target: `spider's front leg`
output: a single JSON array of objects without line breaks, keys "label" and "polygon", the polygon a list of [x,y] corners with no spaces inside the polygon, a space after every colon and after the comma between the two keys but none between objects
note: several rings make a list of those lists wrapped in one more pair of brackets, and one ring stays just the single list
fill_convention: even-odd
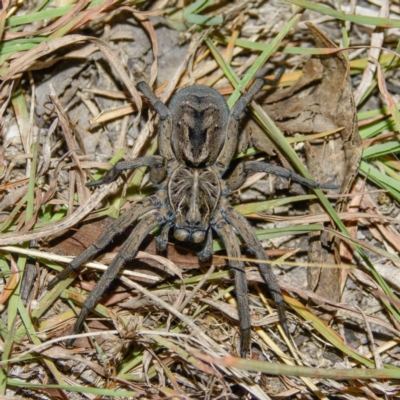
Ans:
[{"label": "spider's front leg", "polygon": [[[227,206],[221,209],[221,211],[224,218],[234,227],[245,242],[252,253],[260,260],[268,260],[268,257],[265,252],[252,227],[247,220],[230,206]],[[269,264],[259,263],[258,266],[262,277],[266,283],[272,297],[276,304],[278,316],[282,327],[286,334],[289,338],[289,331],[286,322],[284,300],[279,286],[275,276]]]},{"label": "spider's front leg", "polygon": [[316,188],[325,189],[338,189],[338,185],[323,184],[310,180],[299,175],[288,169],[272,165],[265,162],[251,161],[241,163],[237,166],[227,181],[227,186],[230,191],[238,190],[244,183],[248,175],[258,172],[263,172],[292,180],[293,181],[314,189]]},{"label": "spider's front leg", "polygon": [[137,84],[137,88],[160,116],[160,121],[158,129],[158,143],[159,155],[148,156],[120,162],[117,162],[114,167],[107,172],[100,180],[88,183],[86,186],[90,187],[99,186],[103,184],[110,183],[118,177],[122,171],[143,167],[150,167],[150,180],[154,183],[160,183],[165,179],[166,173],[167,162],[175,158],[171,145],[172,123],[172,118],[171,113],[167,106],[158,99],[152,91],[150,87],[146,82],[142,81]]},{"label": "spider's front leg", "polygon": [[164,157],[168,161],[175,159],[171,144],[172,126],[172,116],[170,111],[168,107],[159,99],[155,95],[150,87],[145,81],[142,81],[137,84],[138,91],[142,94],[157,113],[160,117],[160,120],[158,128],[158,148],[160,155]]},{"label": "spider's front leg", "polygon": [[[116,256],[102,276],[83,304],[82,309],[75,324],[72,334],[76,334],[80,332],[84,321],[91,309],[93,309],[103,294],[116,277],[126,262],[135,257],[142,242],[151,231],[164,222],[164,217],[162,212],[156,211],[154,210],[148,214],[139,222],[121,248],[120,252]],[[67,346],[69,346],[73,343],[74,339],[67,340]]]},{"label": "spider's front leg", "polygon": [[[245,358],[250,345],[251,331],[251,326],[249,306],[248,295],[248,289],[244,265],[243,261],[237,260],[229,260],[229,265],[234,274],[236,297],[238,305],[238,309],[240,329],[241,334],[240,339],[240,353],[241,357]],[[226,250],[228,256],[233,258],[240,259],[241,255],[239,243],[231,226],[220,216],[220,217],[212,226],[224,243]]]}]

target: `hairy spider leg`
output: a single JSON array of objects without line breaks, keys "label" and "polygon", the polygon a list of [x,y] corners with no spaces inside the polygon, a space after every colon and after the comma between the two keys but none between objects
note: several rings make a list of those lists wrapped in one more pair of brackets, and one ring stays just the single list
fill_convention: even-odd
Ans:
[{"label": "hairy spider leg", "polygon": [[[275,86],[277,85],[286,69],[285,65],[280,67],[276,69],[275,77],[272,79],[270,79],[264,78],[264,83],[267,85],[271,86]],[[261,77],[263,75],[262,72],[262,70],[259,70],[258,73]],[[260,73],[261,71],[261,75]]]},{"label": "hairy spider leg", "polygon": [[[138,90],[146,99],[155,111],[160,117],[157,134],[158,146],[158,151],[161,156],[164,157],[167,163],[171,163],[176,159],[172,147],[172,116],[170,110],[153,92],[151,88],[146,82],[142,81],[137,84]],[[150,180],[154,183],[159,184],[164,180],[167,174],[167,164],[164,166],[150,169]]]},{"label": "hairy spider leg", "polygon": [[103,175],[101,179],[86,184],[87,187],[92,187],[99,186],[103,184],[107,184],[112,182],[117,179],[121,172],[127,170],[143,167],[162,168],[166,166],[166,161],[163,156],[156,155],[151,156],[141,157],[135,159],[124,161],[117,162],[114,167],[107,171],[107,173]]},{"label": "hairy spider leg", "polygon": [[288,169],[266,163],[267,162],[249,161],[248,162],[244,162],[238,165],[227,180],[227,186],[229,190],[233,191],[238,189],[242,186],[249,175],[258,172],[263,172],[292,180],[293,181],[314,189],[318,188],[323,189],[339,189],[339,186],[331,184],[321,184],[303,177]]},{"label": "hairy spider leg", "polygon": [[[247,220],[247,219],[237,212],[232,207],[228,206],[220,210],[224,217],[237,231],[248,247],[251,253],[253,253],[258,260],[267,260],[269,259],[265,252],[252,227]],[[280,323],[287,337],[289,337],[289,331],[286,322],[284,300],[276,278],[269,264],[258,263],[260,273],[265,282],[272,297],[275,302]]]},{"label": "hairy spider leg", "polygon": [[150,211],[155,209],[155,208],[150,199],[148,199],[138,204],[134,204],[124,213],[123,217],[118,219],[110,225],[102,235],[90,246],[72,260],[71,263],[52,280],[48,283],[47,287],[50,291],[56,284],[68,277],[71,273],[75,271],[84,263],[93,258],[110,243],[115,236],[121,234],[141,216]]},{"label": "hairy spider leg", "polygon": [[158,99],[150,87],[146,82],[142,81],[137,84],[137,88],[139,91],[146,99],[160,117],[160,120],[158,128],[158,150],[161,156],[162,156],[168,161],[175,159],[171,144],[172,126],[172,116],[170,111],[167,106]]},{"label": "hairy spider leg", "polygon": [[247,91],[247,93],[240,97],[233,107],[229,114],[226,130],[226,136],[224,145],[216,161],[215,166],[217,170],[220,178],[228,167],[236,151],[238,139],[240,116],[248,105],[262,88],[264,84],[264,80],[260,78],[257,78]]},{"label": "hairy spider leg", "polygon": [[157,113],[159,114],[161,119],[166,119],[171,117],[171,115],[170,111],[166,105],[156,96],[147,82],[143,81],[141,81],[136,86],[138,90],[146,99],[152,106]]},{"label": "hairy spider leg", "polygon": [[[238,304],[238,308],[240,332],[240,353],[241,357],[245,357],[250,344],[251,334],[251,327],[248,294],[248,288],[245,271],[244,264],[241,260],[229,260],[229,265],[233,272],[235,283],[236,299]],[[230,257],[240,259],[241,255],[239,243],[232,227],[220,216],[212,226],[212,227],[222,240],[225,246],[227,254]]]},{"label": "hairy spider leg", "polygon": [[235,104],[230,113],[231,116],[239,121],[241,115],[245,109],[248,105],[261,90],[265,83],[264,79],[258,77],[243,96],[241,96]]},{"label": "hairy spider leg", "polygon": [[[99,281],[83,303],[81,311],[78,317],[72,332],[72,334],[77,334],[81,331],[83,323],[89,313],[95,306],[101,297],[116,277],[126,262],[135,257],[142,242],[151,231],[164,222],[164,216],[158,211],[154,210],[149,214],[145,215],[143,219],[139,222],[121,248],[114,259],[104,273]],[[66,342],[67,346],[71,346],[75,339],[70,339]]]}]

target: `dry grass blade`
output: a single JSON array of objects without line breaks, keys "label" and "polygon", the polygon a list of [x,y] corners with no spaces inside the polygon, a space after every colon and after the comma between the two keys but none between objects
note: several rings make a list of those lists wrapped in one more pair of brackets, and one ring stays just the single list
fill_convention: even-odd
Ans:
[{"label": "dry grass blade", "polygon": [[[173,307],[156,296],[136,283],[123,277],[121,279],[129,286],[136,289],[155,302],[185,323],[188,326],[192,329],[192,333],[200,339],[200,343],[212,354],[227,354],[217,343],[204,332],[198,328],[194,321],[181,313]],[[240,381],[245,378],[245,375],[234,369],[222,369],[227,375],[235,377]],[[240,384],[244,386],[252,393],[259,395],[262,393],[257,386],[249,386],[244,381]],[[263,394],[260,398],[269,398]]]},{"label": "dry grass blade", "polygon": [[[110,64],[116,71],[129,92],[136,105],[140,114],[142,102],[141,98],[134,85],[125,71],[124,67],[118,59],[108,44],[102,40],[97,38],[75,34],[60,38],[54,39],[48,42],[42,43],[33,49],[25,53],[11,62],[8,72],[2,76],[2,82],[0,86],[0,90],[4,86],[5,82],[9,81],[22,72],[29,70],[36,60],[47,55],[51,54],[59,49],[69,45],[81,42],[93,42],[103,54]],[[139,115],[136,120],[138,122]]]},{"label": "dry grass blade", "polygon": [[[44,28],[28,33],[32,35],[38,36],[45,33],[52,32],[61,27],[65,25],[65,24],[73,19],[92,1],[90,0],[79,0],[75,6],[68,12],[52,24]],[[7,32],[4,38],[8,40],[13,39],[21,38],[27,36],[27,32]]]},{"label": "dry grass blade", "polygon": [[[3,1],[0,13],[0,348],[0,398],[182,398],[199,399],[344,398],[393,399],[399,397],[400,339],[400,257],[400,161],[399,66],[400,8],[394,2],[321,5],[307,0],[290,0],[281,4],[260,0],[222,2],[214,0],[144,2],[139,0]],[[236,165],[255,161],[294,169],[297,173],[326,185],[336,181],[343,189],[306,191],[290,180],[260,172],[254,174],[226,200],[249,221],[270,260],[259,250],[256,256],[243,245],[246,239],[237,234],[240,246],[234,258],[226,254],[225,243],[213,235],[211,263],[197,261],[201,245],[178,244],[172,232],[151,231],[133,260],[125,252],[126,264],[86,320],[85,333],[76,334],[73,348],[65,345],[78,314],[120,252],[137,223],[142,226],[148,215],[133,223],[103,248],[104,253],[49,289],[48,282],[115,225],[115,220],[128,222],[129,210],[160,195],[145,167],[123,173],[117,183],[89,190],[84,184],[98,180],[118,162],[157,155],[157,126],[164,125],[145,101],[144,114],[136,83],[147,81],[161,100],[166,103],[176,92],[195,83],[213,87],[232,105],[259,76],[268,80],[241,121],[239,142],[233,164],[222,179],[229,178]],[[257,265],[271,265],[285,299],[288,337],[283,331]],[[248,359],[239,358],[241,323],[236,300],[241,295],[248,300],[250,341]],[[324,280],[322,294],[305,286],[307,266],[339,277]],[[243,287],[234,284],[237,270],[228,264],[245,268]],[[321,231],[321,252],[306,256]],[[164,257],[156,254],[155,236],[163,237]],[[214,129],[213,118],[203,118],[205,131]],[[331,260],[321,258],[332,253],[334,242],[341,244]],[[328,298],[331,287],[338,288],[339,298]],[[324,206],[314,214],[309,212],[309,204]],[[233,231],[227,247],[229,254],[237,232]],[[279,82],[268,82],[278,76]]]},{"label": "dry grass blade", "polygon": [[217,365],[229,367],[236,367],[244,370],[264,372],[273,375],[300,376],[304,376],[312,378],[320,378],[336,380],[369,379],[398,379],[398,371],[389,369],[363,369],[359,370],[349,369],[332,369],[332,370],[317,368],[312,368],[297,366],[278,365],[276,364],[257,361],[240,359],[232,357],[227,357],[216,359],[200,354],[196,354],[200,359]]},{"label": "dry grass blade", "polygon": [[105,186],[92,195],[85,204],[81,206],[70,216],[65,218],[61,221],[55,222],[35,231],[31,231],[23,233],[17,232],[11,232],[0,235],[0,246],[3,246],[15,243],[28,242],[26,241],[41,239],[56,234],[65,229],[67,229],[75,225],[91,212],[110,192],[110,187]]},{"label": "dry grass blade", "polygon": [[[50,86],[50,97],[55,107],[58,117],[61,126],[66,139],[71,156],[74,161],[78,173],[77,176],[77,186],[79,202],[82,203],[86,203],[90,194],[88,189],[85,186],[86,181],[86,177],[83,172],[81,165],[76,153],[77,149],[74,142],[73,133],[66,113],[63,109],[53,87]],[[69,197],[73,198],[73,195]]]}]

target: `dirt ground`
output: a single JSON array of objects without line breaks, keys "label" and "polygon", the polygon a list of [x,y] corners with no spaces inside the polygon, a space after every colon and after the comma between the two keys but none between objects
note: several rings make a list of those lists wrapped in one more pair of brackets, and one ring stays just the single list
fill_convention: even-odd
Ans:
[{"label": "dirt ground", "polygon": [[[89,190],[84,184],[101,176],[110,166],[109,162],[152,154],[156,151],[157,118],[144,101],[142,110],[115,65],[124,69],[133,86],[142,80],[153,83],[156,94],[166,102],[178,88],[193,84],[211,85],[228,99],[234,90],[205,42],[207,35],[240,78],[244,77],[261,53],[244,45],[230,48],[234,36],[253,43],[270,43],[285,27],[294,14],[294,6],[277,1],[215,2],[206,15],[225,16],[223,23],[211,27],[184,23],[178,11],[184,2],[148,1],[134,9],[117,7],[70,33],[99,38],[113,52],[111,56],[94,41],[73,41],[36,60],[29,70],[13,80],[26,101],[26,111],[10,101],[2,116],[1,184],[0,201],[1,247],[26,242],[25,250],[46,252],[49,256],[26,257],[25,278],[19,292],[38,341],[21,328],[27,324],[19,311],[10,311],[4,292],[21,286],[4,273],[18,267],[23,255],[1,249],[4,274],[2,286],[2,327],[9,327],[10,314],[15,316],[14,338],[9,349],[7,334],[2,340],[8,359],[18,358],[2,371],[8,379],[39,385],[43,389],[9,385],[6,392],[7,398],[74,399],[115,397],[107,393],[83,393],[85,388],[111,389],[123,398],[123,390],[134,392],[138,398],[262,399],[286,397],[312,399],[396,398],[400,392],[396,379],[343,380],[259,372],[215,364],[210,359],[239,355],[239,331],[232,276],[220,242],[215,241],[212,266],[199,264],[195,251],[170,239],[166,260],[156,257],[154,237],[147,239],[138,258],[128,262],[125,269],[135,272],[116,281],[87,321],[94,338],[78,338],[71,349],[57,339],[69,334],[75,321],[75,313],[103,273],[89,268],[50,293],[45,285],[69,262],[64,257],[78,255],[133,203],[155,191],[144,169],[130,172],[115,184]],[[308,72],[310,55],[286,53],[279,47],[255,75],[272,79],[280,68],[285,67],[278,85],[267,86],[257,101],[290,141],[290,145],[315,181],[338,185],[343,189],[326,191],[328,202],[335,208],[355,240],[347,246],[334,240],[329,229],[340,231],[310,190],[288,180],[263,173],[254,174],[231,198],[231,203],[250,220],[269,257],[281,260],[273,268],[285,297],[290,338],[285,338],[277,323],[276,310],[254,263],[246,263],[253,331],[248,360],[325,369],[400,368],[399,323],[387,309],[399,307],[398,298],[388,299],[370,268],[368,261],[396,295],[400,289],[398,266],[397,258],[399,242],[399,202],[356,171],[363,147],[355,114],[387,106],[385,98],[377,88],[360,106],[348,99],[362,97],[362,76],[351,63],[351,77],[343,84],[342,58],[336,54],[317,56],[319,72]],[[293,169],[293,164],[249,109],[243,119],[238,152],[242,158],[262,160]],[[333,43],[341,44],[341,23],[306,9],[280,45],[310,48],[316,47],[306,21],[312,21]],[[130,232],[113,241],[96,261],[108,266]],[[369,26],[353,25],[351,45],[369,45],[371,33]],[[392,69],[385,75],[389,88],[398,82],[398,70]],[[368,49],[350,51],[349,60],[366,57]],[[295,137],[329,131],[323,137],[296,141]],[[75,392],[45,385],[75,385],[84,390]],[[298,92],[290,92],[302,74],[307,80]],[[381,7],[362,1],[359,6],[378,12]],[[35,187],[29,188],[31,168],[36,168]],[[340,260],[355,269],[332,268]],[[361,243],[368,263],[354,248]],[[31,212],[25,197],[34,192]],[[328,268],[307,268],[307,262],[324,265]],[[19,12],[26,13],[33,4],[26,2]],[[51,344],[36,351],[34,347],[54,339]],[[322,224],[326,231],[312,230],[312,225]],[[396,38],[396,32],[385,31],[386,38]],[[400,96],[392,91],[396,105]],[[252,258],[243,246],[244,257]]]}]

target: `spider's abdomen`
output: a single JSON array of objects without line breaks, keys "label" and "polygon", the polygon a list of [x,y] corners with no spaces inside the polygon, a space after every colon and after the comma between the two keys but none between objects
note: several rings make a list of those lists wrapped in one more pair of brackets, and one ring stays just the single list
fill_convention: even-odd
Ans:
[{"label": "spider's abdomen", "polygon": [[188,166],[195,167],[202,167],[212,165],[218,157],[225,140],[227,123],[229,112],[227,105],[223,97],[217,91],[206,86],[196,85],[181,90],[173,97],[169,105],[172,116],[172,130],[171,143],[173,151],[178,161],[182,162]]},{"label": "spider's abdomen", "polygon": [[179,167],[173,173],[170,179],[168,187],[168,194],[170,203],[175,215],[175,231],[174,235],[177,240],[198,243],[204,241],[210,222],[210,218],[218,204],[221,191],[219,180],[215,173],[209,169],[199,169],[184,167]]}]

